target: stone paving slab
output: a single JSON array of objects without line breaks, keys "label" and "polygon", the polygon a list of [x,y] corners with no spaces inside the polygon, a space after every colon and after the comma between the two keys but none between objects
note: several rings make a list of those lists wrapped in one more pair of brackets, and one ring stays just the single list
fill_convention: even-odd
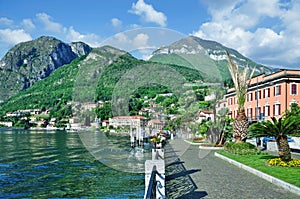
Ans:
[{"label": "stone paving slab", "polygon": [[214,156],[214,151],[198,149],[200,147],[190,145],[182,140],[178,139],[169,141],[171,142],[165,146],[166,155],[165,159],[167,167],[166,168],[166,189],[168,198],[206,198],[223,199],[228,198],[232,199],[236,198],[241,199],[256,199],[260,198],[269,199],[298,199],[298,196],[252,174],[225,161]]}]

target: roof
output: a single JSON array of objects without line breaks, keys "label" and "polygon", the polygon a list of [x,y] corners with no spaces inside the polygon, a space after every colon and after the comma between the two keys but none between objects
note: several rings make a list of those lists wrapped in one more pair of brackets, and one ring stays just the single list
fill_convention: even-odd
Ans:
[{"label": "roof", "polygon": [[138,116],[116,116],[111,119],[148,119],[146,117],[137,115]]},{"label": "roof", "polygon": [[[251,87],[257,87],[255,86],[261,87],[259,86],[269,85],[270,82],[274,83],[280,81],[287,81],[284,79],[289,78],[295,78],[299,79],[300,77],[300,70],[292,69],[282,69],[274,73],[268,75],[262,74],[256,76],[251,78],[248,82],[250,81],[249,90],[251,90]],[[231,88],[227,90],[227,94],[224,96],[228,97],[227,96],[235,93],[235,89],[233,88]]]},{"label": "roof", "polygon": [[148,122],[150,123],[163,124],[164,124],[164,122],[157,119],[153,119]]},{"label": "roof", "polygon": [[201,112],[205,114],[213,114],[213,111],[211,110],[202,110]]}]

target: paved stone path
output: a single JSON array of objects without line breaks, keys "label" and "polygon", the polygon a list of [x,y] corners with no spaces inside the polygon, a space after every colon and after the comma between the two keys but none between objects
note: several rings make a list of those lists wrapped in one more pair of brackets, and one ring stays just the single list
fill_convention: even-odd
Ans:
[{"label": "paved stone path", "polygon": [[195,198],[203,198],[224,199],[228,198],[233,199],[256,199],[260,198],[269,199],[295,199],[300,197],[279,187],[274,185],[267,181],[214,156],[214,151],[204,150],[200,150],[198,146],[192,146],[180,139],[170,140],[170,143],[166,145],[165,150],[166,174],[166,189],[168,198],[187,198],[191,199]]}]

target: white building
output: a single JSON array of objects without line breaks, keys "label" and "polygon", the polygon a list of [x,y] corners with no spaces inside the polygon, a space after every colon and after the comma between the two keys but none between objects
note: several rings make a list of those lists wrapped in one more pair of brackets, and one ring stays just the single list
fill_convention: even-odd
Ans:
[{"label": "white building", "polygon": [[140,127],[144,127],[146,126],[148,121],[146,117],[142,116],[115,116],[117,117],[109,118],[109,125],[114,127],[115,128],[120,127],[131,126]]}]

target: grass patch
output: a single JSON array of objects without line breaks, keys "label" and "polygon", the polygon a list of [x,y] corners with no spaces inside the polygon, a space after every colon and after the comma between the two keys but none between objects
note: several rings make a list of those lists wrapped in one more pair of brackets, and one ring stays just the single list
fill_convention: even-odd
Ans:
[{"label": "grass patch", "polygon": [[300,180],[299,182],[300,176],[300,169],[296,167],[291,167],[289,168],[287,167],[271,166],[266,162],[270,159],[278,157],[276,156],[275,156],[267,154],[253,155],[239,155],[231,154],[225,151],[219,151],[218,153],[229,158],[258,170],[274,177],[294,185],[298,187],[300,187]]}]

